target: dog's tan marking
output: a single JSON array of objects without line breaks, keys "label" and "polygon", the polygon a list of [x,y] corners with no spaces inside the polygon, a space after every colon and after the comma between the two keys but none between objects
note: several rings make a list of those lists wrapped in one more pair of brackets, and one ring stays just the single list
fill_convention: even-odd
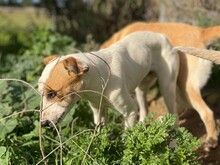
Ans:
[{"label": "dog's tan marking", "polygon": [[80,75],[81,75],[89,70],[89,68],[85,63],[84,65],[81,61],[74,59],[76,58],[70,57],[66,59],[63,62],[65,69],[69,71],[69,74],[73,73],[74,76],[74,74],[79,76]]},{"label": "dog's tan marking", "polygon": [[[80,89],[82,84],[81,80],[81,76],[84,72],[88,71],[88,67],[84,67],[84,65],[79,61],[72,57],[70,57],[66,59],[58,62],[57,63],[53,69],[52,69],[50,74],[46,81],[46,84],[44,93],[45,93],[48,100],[48,101],[53,102],[60,102],[60,103],[64,100],[69,100],[74,96],[74,92],[76,92]],[[55,97],[51,96],[51,95],[55,94]]]},{"label": "dog's tan marking", "polygon": [[43,59],[44,64],[47,64],[51,61],[58,57],[58,55],[53,55],[49,56]]}]

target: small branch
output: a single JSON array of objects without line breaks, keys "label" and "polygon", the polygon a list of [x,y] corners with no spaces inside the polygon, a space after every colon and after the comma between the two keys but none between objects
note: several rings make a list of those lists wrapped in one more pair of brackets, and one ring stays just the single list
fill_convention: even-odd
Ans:
[{"label": "small branch", "polygon": [[61,137],[59,131],[53,121],[50,121],[50,124],[51,122],[56,131],[59,138],[60,146],[60,165],[62,165],[62,151],[63,147]]},{"label": "small branch", "polygon": [[[42,118],[43,104],[43,95],[41,95],[40,108],[39,123],[39,143],[40,149],[43,159],[45,159],[44,148],[43,150],[42,136],[42,123],[41,125]],[[45,160],[44,164],[47,165],[47,163]]]},{"label": "small branch", "polygon": [[22,83],[27,86],[31,88],[33,90],[39,95],[41,94],[29,83],[25,81],[18,79],[0,79],[0,81],[14,81]]},{"label": "small branch", "polygon": [[[103,59],[95,54],[91,52],[89,53],[91,54],[103,61],[106,65],[108,70],[108,74],[106,82],[105,82],[103,77],[100,77],[101,81],[105,83],[104,84],[102,87],[101,98],[100,97],[99,108],[99,112],[98,117],[99,121],[101,121],[100,117],[101,117],[100,113],[101,113],[102,104],[104,95],[105,90],[109,81],[111,73],[111,69],[107,62]],[[87,148],[86,152],[84,156],[81,164],[85,164],[84,163],[89,152],[89,150],[94,139],[96,135],[97,130],[99,126],[100,125],[96,125],[95,129],[94,130],[93,135]]]},{"label": "small branch", "polygon": [[39,110],[24,110],[13,114],[0,119],[0,121],[5,120],[14,116],[27,112],[39,112]]},{"label": "small branch", "polygon": [[[63,145],[69,141],[73,138],[77,136],[86,132],[91,131],[91,129],[87,129],[89,130],[85,130],[71,137],[61,144]],[[57,147],[48,154],[41,160],[35,165],[38,165],[48,157],[54,152],[61,147],[60,146],[60,145]]]}]

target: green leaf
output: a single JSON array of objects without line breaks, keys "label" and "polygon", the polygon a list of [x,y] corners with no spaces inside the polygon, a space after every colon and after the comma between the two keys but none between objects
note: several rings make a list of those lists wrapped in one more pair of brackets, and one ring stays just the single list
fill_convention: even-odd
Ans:
[{"label": "green leaf", "polygon": [[4,91],[4,89],[5,91],[8,86],[7,82],[5,81],[0,81],[0,93],[1,95]]},{"label": "green leaf", "polygon": [[40,103],[40,97],[37,95],[35,95],[31,97],[28,101],[28,108],[31,109],[37,109],[35,108],[39,107]]},{"label": "green leaf", "polygon": [[0,165],[8,165],[9,161],[9,152],[8,152],[6,147],[2,146],[0,146]]},{"label": "green leaf", "polygon": [[[22,136],[26,141],[29,140],[34,137],[38,137],[39,135],[39,121],[35,120],[37,121],[34,121],[35,128],[30,132],[27,134],[25,134]],[[43,134],[45,132],[44,128],[43,130],[42,128]]]},{"label": "green leaf", "polygon": [[[0,158],[6,153],[6,147],[2,146],[0,146]],[[0,160],[1,160],[2,159],[0,159]]]},{"label": "green leaf", "polygon": [[1,121],[0,124],[0,138],[2,138],[8,134],[8,133],[12,132],[17,125],[18,124],[17,119],[10,119],[12,120],[5,121]]},{"label": "green leaf", "polygon": [[0,118],[1,118],[8,115],[12,112],[12,107],[10,107],[8,103],[3,103],[1,104],[0,105]]}]

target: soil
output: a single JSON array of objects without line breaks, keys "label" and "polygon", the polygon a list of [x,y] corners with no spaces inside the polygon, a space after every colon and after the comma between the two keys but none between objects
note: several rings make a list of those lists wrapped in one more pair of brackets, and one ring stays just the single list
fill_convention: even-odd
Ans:
[{"label": "soil", "polygon": [[[206,136],[206,132],[205,127],[198,114],[195,110],[191,109],[187,109],[186,111],[182,112],[179,116],[180,122],[179,120],[179,125],[184,127],[188,129],[193,135],[197,137],[203,142]],[[215,117],[218,129],[219,131],[220,125],[220,94],[219,96],[220,90],[220,86],[219,89],[209,89],[204,91],[203,93],[204,99],[209,107],[213,110]],[[218,148],[212,149],[208,152],[204,151],[204,150],[205,149],[201,148],[197,151],[199,156],[199,160],[201,161],[202,165],[220,165],[220,141],[219,139],[219,143],[217,147]],[[154,93],[149,96],[149,112],[155,112],[157,116],[164,114],[168,111],[167,110],[162,97],[157,97],[155,93],[157,92],[152,92]]]}]

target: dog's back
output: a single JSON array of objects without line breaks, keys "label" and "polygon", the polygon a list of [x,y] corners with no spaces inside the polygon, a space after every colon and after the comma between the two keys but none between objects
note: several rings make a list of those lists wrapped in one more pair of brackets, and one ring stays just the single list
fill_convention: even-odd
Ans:
[{"label": "dog's back", "polygon": [[[161,72],[166,67],[168,67],[168,70],[177,65],[178,63],[177,55],[172,51],[172,47],[171,45],[165,36],[159,33],[149,32],[135,32],[125,37],[121,40],[108,48],[106,49],[112,52],[112,62],[114,67],[118,62],[121,62],[121,68],[122,75],[117,76],[133,75],[134,76],[138,74],[142,74],[140,77],[141,79],[146,76],[149,71]],[[164,62],[169,65],[164,66],[163,63]],[[104,48],[102,51],[107,52]]]},{"label": "dog's back", "polygon": [[205,47],[204,46],[204,45],[201,34],[203,30],[203,29],[198,27],[182,23],[151,23],[139,22],[135,22],[133,23],[128,25],[123,28],[106,41],[99,47],[104,48],[106,48],[118,41],[127,35],[134,32],[141,31],[150,31],[164,34],[166,35],[173,46],[191,46],[201,48]]}]

